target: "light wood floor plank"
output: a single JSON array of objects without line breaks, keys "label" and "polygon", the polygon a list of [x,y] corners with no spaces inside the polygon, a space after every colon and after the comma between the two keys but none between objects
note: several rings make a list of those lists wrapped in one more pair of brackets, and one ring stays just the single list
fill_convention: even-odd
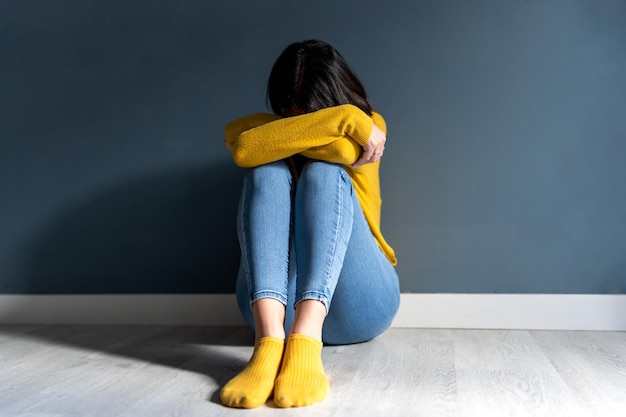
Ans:
[{"label": "light wood floor plank", "polygon": [[508,410],[516,416],[542,416],[551,417],[575,415],[577,409],[576,398],[572,395],[558,373],[529,333],[525,331],[467,331],[457,333],[455,340],[455,352],[460,408],[467,411],[469,415],[478,415],[485,410]]},{"label": "light wood floor plank", "polygon": [[587,415],[599,416],[608,415],[625,415],[626,405],[626,357],[623,347],[614,343],[615,339],[620,339],[623,335],[604,334],[589,332],[552,332],[536,331],[533,335],[565,382]]},{"label": "light wood floor plank", "polygon": [[326,346],[323,351],[325,368],[331,382],[331,393],[324,402],[310,407],[288,410],[276,409],[270,399],[266,406],[247,411],[225,408],[219,404],[218,390],[244,366],[252,352],[253,335],[249,329],[238,327],[69,326],[0,326],[0,417],[112,417],[197,416],[226,417],[248,415],[258,417],[287,416],[428,417],[523,416],[624,417],[626,406],[626,333],[598,332],[392,329],[370,343],[347,346]]}]

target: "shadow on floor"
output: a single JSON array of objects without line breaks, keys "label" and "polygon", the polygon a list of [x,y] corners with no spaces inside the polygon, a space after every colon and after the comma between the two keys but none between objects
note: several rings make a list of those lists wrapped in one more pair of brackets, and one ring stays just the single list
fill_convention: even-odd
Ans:
[{"label": "shadow on floor", "polygon": [[[22,265],[18,293],[23,294],[171,294],[234,293],[239,259],[239,250],[236,233],[236,213],[243,170],[233,167],[231,160],[206,166],[189,168],[128,182],[118,187],[94,193],[88,198],[61,211],[32,241]],[[120,326],[84,326],[20,327],[2,326],[0,333],[21,335],[63,345],[130,358],[207,375],[220,387],[244,366],[247,360],[230,354],[228,346],[253,346],[253,334],[250,329],[241,327],[153,327],[129,326],[120,330]],[[20,305],[15,305],[0,320],[20,316]],[[219,400],[214,392],[209,400]]]},{"label": "shadow on floor", "polygon": [[[101,353],[140,361],[204,375],[212,379],[217,386],[221,387],[244,367],[251,353],[254,340],[253,331],[247,327],[219,326],[84,326],[0,326],[0,334],[10,336],[44,341],[47,346],[62,345],[87,351],[86,356]],[[207,400],[220,405],[219,390],[207,393]],[[111,361],[111,366],[116,366],[114,357]],[[234,349],[233,347],[246,347],[250,349]]]}]

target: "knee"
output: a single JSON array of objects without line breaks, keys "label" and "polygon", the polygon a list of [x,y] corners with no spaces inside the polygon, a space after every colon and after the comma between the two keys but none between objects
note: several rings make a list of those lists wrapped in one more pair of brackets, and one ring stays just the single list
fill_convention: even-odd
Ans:
[{"label": "knee", "polygon": [[318,183],[326,185],[333,179],[341,178],[345,181],[349,181],[349,176],[343,167],[337,164],[321,161],[309,161],[304,166],[300,175],[300,181],[314,183]]},{"label": "knee", "polygon": [[313,176],[336,175],[341,173],[345,171],[341,165],[324,161],[310,160],[303,167],[301,176]]},{"label": "knee", "polygon": [[281,183],[288,184],[290,185],[292,181],[292,175],[288,166],[287,163],[281,160],[275,162],[254,167],[249,169],[246,175],[246,181],[250,183],[256,188],[267,186],[274,186]]}]

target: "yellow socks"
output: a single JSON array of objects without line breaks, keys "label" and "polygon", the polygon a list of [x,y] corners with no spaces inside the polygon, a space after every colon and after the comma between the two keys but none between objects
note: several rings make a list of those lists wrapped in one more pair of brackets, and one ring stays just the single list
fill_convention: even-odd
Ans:
[{"label": "yellow socks", "polygon": [[274,390],[274,403],[279,407],[297,407],[310,405],[321,401],[327,396],[329,389],[329,382],[324,372],[321,356],[323,343],[309,336],[298,334],[292,334],[289,338],[285,349],[285,342],[281,339],[273,337],[263,337],[256,342],[253,354],[246,367],[223,388],[220,395],[222,403],[227,406],[242,408],[254,408],[264,404]]},{"label": "yellow socks", "polygon": [[271,395],[280,366],[285,344],[283,339],[272,337],[263,337],[256,342],[253,354],[246,367],[223,388],[220,396],[223,404],[231,407],[246,408],[254,408],[264,404]]},{"label": "yellow socks", "polygon": [[308,336],[300,334],[293,334],[288,338],[281,370],[275,384],[274,395],[274,402],[279,407],[296,407],[310,405],[322,401],[326,396],[329,390],[329,382],[324,372],[321,356],[322,342]]}]

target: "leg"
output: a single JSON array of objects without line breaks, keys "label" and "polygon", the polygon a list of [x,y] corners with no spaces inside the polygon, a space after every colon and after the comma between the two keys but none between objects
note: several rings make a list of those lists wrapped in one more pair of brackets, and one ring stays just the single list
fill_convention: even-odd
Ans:
[{"label": "leg", "polygon": [[223,404],[235,407],[252,408],[264,404],[271,394],[283,354],[285,334],[284,330],[285,306],[288,296],[287,286],[289,265],[292,189],[291,183],[292,179],[287,165],[283,161],[251,169],[245,178],[239,208],[237,229],[241,248],[241,262],[238,280],[238,299],[245,317],[254,324],[256,340],[253,354],[249,362],[242,372],[230,381],[220,392]]},{"label": "leg", "polygon": [[[378,246],[369,228],[350,180],[344,170],[330,164],[314,163],[315,170],[305,170],[298,186],[294,218],[297,256],[298,276],[296,315],[286,350],[282,368],[276,383],[275,403],[283,407],[305,405],[322,400],[328,391],[328,381],[325,377],[321,360],[321,335],[326,343],[342,344],[362,342],[377,336],[389,326],[398,309],[400,296],[398,279],[395,270]],[[311,174],[313,178],[303,181],[304,173]]]},{"label": "leg", "polygon": [[360,210],[354,191],[350,177],[341,166],[322,162],[308,162],[302,172],[295,199],[294,228],[297,267],[296,314],[292,333],[306,334],[321,340],[322,336],[322,325],[328,311],[343,266],[345,254],[351,236],[355,207]]},{"label": "leg", "polygon": [[[288,284],[292,207],[292,176],[286,163],[280,161],[251,169],[245,177],[239,207],[237,229],[241,251],[241,273],[246,280],[249,304],[253,306],[259,300],[269,298],[286,305],[288,300]],[[260,332],[257,337],[266,336]]]},{"label": "leg", "polygon": [[[293,312],[291,312],[280,302],[272,298],[262,298],[257,301],[251,306],[251,301],[247,281],[242,267],[240,266],[236,284],[236,295],[238,306],[246,323],[255,331],[255,341],[265,336],[272,336],[284,339],[286,332],[286,321],[293,322]],[[288,299],[292,298],[290,289]]]},{"label": "leg", "polygon": [[[305,334],[332,344],[347,344],[367,341],[377,336],[389,327],[399,307],[400,298],[399,281],[394,268],[379,247],[366,220],[349,176],[340,166],[321,162],[314,162],[306,165],[297,188],[294,214],[297,267],[296,318],[291,332]],[[322,311],[328,313],[324,318]]]},{"label": "leg", "polygon": [[337,165],[320,162],[308,162],[301,173],[296,193],[294,219],[294,230],[297,268],[297,281],[295,317],[286,349],[281,371],[276,381],[274,401],[279,407],[303,406],[318,402],[325,398],[329,389],[328,380],[324,373],[321,357],[322,341],[322,328],[342,266],[351,231],[354,206],[352,182],[344,169]]},{"label": "leg", "polygon": [[379,335],[389,327],[398,310],[400,302],[400,294],[399,281],[395,269],[378,246],[370,230],[362,211],[355,209],[351,238],[348,245],[339,279],[332,300],[332,306],[324,322],[323,335],[324,344],[347,344],[358,343],[370,340]]},{"label": "leg", "polygon": [[[332,307],[325,318],[319,310],[312,315],[308,307],[312,304],[325,314],[325,309],[320,302],[309,300],[302,301],[295,308],[298,320],[293,319],[293,302],[295,295],[294,271],[290,275],[289,292],[287,310],[286,329],[292,333],[306,334],[317,338],[323,323],[323,343],[337,345],[358,343],[373,339],[389,327],[399,307],[400,299],[399,281],[396,272],[376,243],[361,209],[354,211],[352,231],[335,291],[332,297]],[[247,296],[241,297],[246,292],[239,289],[242,285],[238,282],[238,299],[241,307],[248,303]],[[244,315],[250,324],[254,324],[249,306]],[[360,208],[358,201],[353,195],[353,205]]]},{"label": "leg", "polygon": [[[249,290],[247,280],[243,266],[240,265],[236,283],[236,297],[238,306],[245,321],[252,329],[255,329],[255,320],[252,309]],[[296,283],[296,268],[295,257],[292,239],[288,279],[287,298],[288,302],[284,309],[285,316],[282,334],[287,334],[292,327],[294,320],[294,315],[295,311],[293,301],[295,299]]]}]

